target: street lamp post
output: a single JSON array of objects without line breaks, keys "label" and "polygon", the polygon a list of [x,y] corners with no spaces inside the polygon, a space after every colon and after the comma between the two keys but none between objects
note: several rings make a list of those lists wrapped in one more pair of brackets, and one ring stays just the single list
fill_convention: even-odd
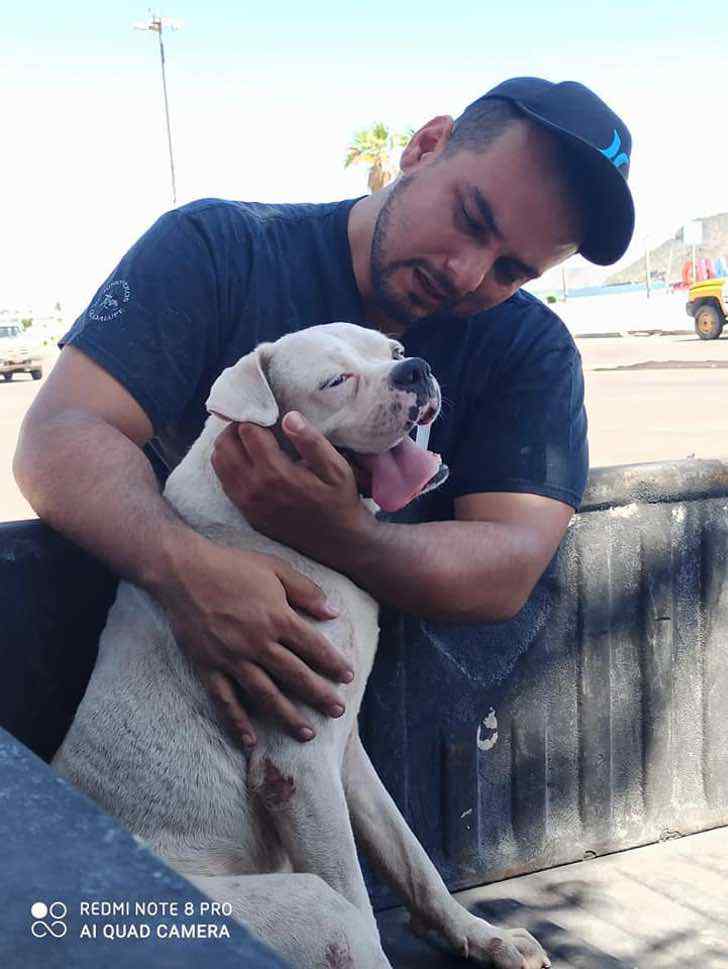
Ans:
[{"label": "street lamp post", "polygon": [[178,29],[182,26],[181,22],[158,16],[149,11],[150,17],[146,23],[138,22],[133,25],[134,29],[152,31],[158,33],[160,53],[164,104],[171,175],[173,206],[177,205],[175,172],[174,165],[166,79],[165,68],[165,59],[162,35],[164,27],[174,30]]},{"label": "street lamp post", "polygon": [[650,300],[651,292],[651,276],[650,253],[650,236],[646,234],[644,238],[645,252],[645,274],[646,294],[646,298]]}]

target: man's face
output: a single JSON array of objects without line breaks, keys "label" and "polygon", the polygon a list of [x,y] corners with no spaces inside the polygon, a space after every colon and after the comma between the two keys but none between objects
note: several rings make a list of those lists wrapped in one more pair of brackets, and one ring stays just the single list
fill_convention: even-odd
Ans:
[{"label": "man's face", "polygon": [[581,235],[579,216],[564,187],[550,135],[527,122],[515,121],[487,150],[478,153],[462,149],[444,157],[437,149],[403,161],[403,171],[378,214],[372,239],[371,262],[372,302],[390,318],[404,325],[443,310],[463,318],[507,300],[520,286],[576,253]]}]

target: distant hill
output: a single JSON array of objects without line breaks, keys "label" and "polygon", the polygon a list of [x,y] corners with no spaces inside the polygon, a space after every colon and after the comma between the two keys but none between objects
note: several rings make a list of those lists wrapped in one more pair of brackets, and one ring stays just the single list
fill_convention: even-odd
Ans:
[{"label": "distant hill", "polygon": [[[664,279],[669,271],[668,282],[675,282],[681,279],[682,266],[685,260],[691,257],[691,247],[683,245],[677,238],[667,240],[650,252],[650,266],[652,278]],[[714,259],[722,255],[725,260],[728,256],[728,212],[702,218],[704,243],[696,248],[697,257],[708,257]],[[634,282],[645,282],[645,260],[644,256],[632,264],[609,276],[606,281],[606,285]]]},{"label": "distant hill", "polygon": [[[608,269],[588,263],[580,257],[576,257],[565,264],[564,268],[568,290],[571,291],[585,287],[600,286],[604,284]],[[537,295],[562,291],[562,266],[556,266],[532,282],[526,284],[523,288]]]}]

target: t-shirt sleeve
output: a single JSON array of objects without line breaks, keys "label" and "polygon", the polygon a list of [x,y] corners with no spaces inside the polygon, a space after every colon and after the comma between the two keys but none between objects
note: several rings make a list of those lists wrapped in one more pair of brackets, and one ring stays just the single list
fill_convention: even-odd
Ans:
[{"label": "t-shirt sleeve", "polygon": [[579,352],[570,339],[555,345],[536,339],[517,359],[511,360],[496,378],[496,385],[485,388],[472,399],[465,433],[459,441],[451,460],[450,497],[483,492],[514,492],[535,494],[553,498],[578,509],[586,486],[589,465],[583,372]]},{"label": "t-shirt sleeve", "polygon": [[202,228],[201,219],[190,219],[183,210],[174,210],[160,217],[129,251],[96,293],[88,307],[58,343],[59,348],[68,345],[77,347],[99,364],[127,389],[147,414],[156,433],[166,424],[175,420],[192,397],[204,371],[218,355],[222,327],[217,295],[222,289],[215,264],[214,241]]}]

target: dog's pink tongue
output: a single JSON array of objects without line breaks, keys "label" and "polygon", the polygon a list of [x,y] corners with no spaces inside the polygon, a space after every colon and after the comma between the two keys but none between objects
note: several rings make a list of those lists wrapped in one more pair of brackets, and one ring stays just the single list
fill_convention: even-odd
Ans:
[{"label": "dog's pink tongue", "polygon": [[441,457],[420,447],[407,435],[402,441],[390,450],[381,454],[357,454],[357,461],[372,474],[372,498],[385,511],[397,511],[411,501],[437,473],[441,465]]}]

